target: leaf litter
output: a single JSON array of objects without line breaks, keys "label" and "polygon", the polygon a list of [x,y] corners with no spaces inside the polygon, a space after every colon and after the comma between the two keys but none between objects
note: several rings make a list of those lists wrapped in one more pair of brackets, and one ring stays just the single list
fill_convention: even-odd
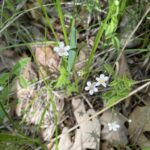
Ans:
[{"label": "leaf litter", "polygon": [[[103,149],[101,150],[130,149],[145,148],[150,147],[149,128],[149,89],[140,92],[135,96],[129,97],[122,103],[117,105],[105,112],[100,116],[92,117],[102,109],[97,107],[98,106],[104,107],[106,105],[102,101],[102,92],[110,90],[109,83],[105,90],[103,87],[98,88],[99,92],[91,96],[83,91],[77,93],[72,93],[68,96],[65,90],[58,88],[51,89],[52,81],[58,78],[62,60],[54,50],[55,44],[35,44],[29,47],[30,51],[22,49],[25,53],[21,55],[16,47],[14,52],[12,49],[1,52],[0,73],[9,72],[17,62],[19,60],[25,57],[31,57],[32,59],[20,72],[19,77],[11,77],[12,83],[11,92],[13,92],[10,103],[15,100],[16,106],[10,111],[15,113],[11,116],[17,119],[18,123],[21,120],[20,124],[25,127],[29,126],[27,137],[31,134],[36,135],[37,133],[49,150],[53,150],[57,147],[54,142],[56,129],[55,118],[57,114],[57,122],[59,134],[58,149],[61,150],[82,150],[89,149],[96,150]],[[87,9],[93,13],[85,13],[86,11],[80,7],[80,2],[76,9],[80,8],[79,17],[76,22],[78,33],[77,39],[79,47],[79,54],[76,60],[74,68],[77,72],[68,79],[72,82],[77,75],[79,86],[81,86],[80,82],[82,82],[84,74],[84,68],[88,59],[90,51],[94,43],[94,38],[98,30],[98,26],[92,27],[90,26],[99,20],[102,20],[107,12],[103,11],[99,14],[89,3]],[[135,35],[134,35],[120,58],[119,62],[116,66],[115,74],[121,78],[125,76],[132,80],[143,79],[147,79],[149,76],[149,57],[144,61],[145,55],[142,53],[131,56],[129,54],[132,53],[132,48],[141,47],[141,40],[135,37],[141,32],[139,28]],[[33,41],[43,40],[45,28],[47,28],[47,33],[46,37],[50,40],[54,40],[53,36],[46,25],[47,25],[45,18],[39,9],[34,9],[22,18],[30,18],[29,25],[31,25],[29,31],[33,33]],[[106,63],[113,65],[116,52],[113,50],[107,53],[102,49],[106,50],[108,45],[104,46],[106,44],[104,39],[98,46],[97,57],[94,58],[90,79],[94,80],[98,75],[104,71],[103,65]],[[134,5],[127,8],[127,10],[120,24],[118,33],[122,48],[127,38],[132,32],[139,21],[139,18],[133,19],[133,16],[136,14],[137,5]],[[60,42],[64,40],[61,27],[58,18],[57,13],[53,5],[52,5],[50,10],[47,9],[49,15],[55,25],[56,31],[58,33]],[[69,16],[73,8],[72,3],[69,7],[67,3],[61,6],[66,15],[66,27],[68,31],[70,22]],[[18,5],[17,9],[31,9],[40,5],[35,1],[24,1],[22,4]],[[73,132],[69,132],[76,124],[79,128],[75,128]],[[56,115],[52,106],[53,101],[56,108]],[[103,4],[102,8],[107,6],[107,2],[100,2]],[[144,106],[139,106],[143,101],[140,99],[146,99],[144,102]],[[113,80],[112,76],[109,81]],[[80,22],[85,19],[87,21]],[[82,94],[83,94],[85,99],[83,99]],[[81,71],[80,75],[77,73]],[[126,24],[130,21],[129,25]],[[126,49],[129,49],[129,53]],[[110,72],[104,72],[108,74]]]}]

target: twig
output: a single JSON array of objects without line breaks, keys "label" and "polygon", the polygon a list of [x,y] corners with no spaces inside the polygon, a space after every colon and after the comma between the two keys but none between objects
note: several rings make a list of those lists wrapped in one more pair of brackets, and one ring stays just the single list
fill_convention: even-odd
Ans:
[{"label": "twig", "polygon": [[81,95],[86,102],[89,106],[91,108],[93,108],[92,104],[91,104],[87,98],[82,94]]}]

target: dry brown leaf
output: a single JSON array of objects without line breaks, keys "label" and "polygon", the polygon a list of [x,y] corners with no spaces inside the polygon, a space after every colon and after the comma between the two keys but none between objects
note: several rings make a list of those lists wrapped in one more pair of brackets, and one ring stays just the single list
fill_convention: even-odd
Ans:
[{"label": "dry brown leaf", "polygon": [[[102,142],[101,144],[103,145],[101,146],[106,148],[108,146],[110,148],[114,146],[125,147],[128,142],[128,137],[127,139],[128,132],[125,126],[124,125],[124,124],[126,120],[120,113],[115,111],[109,110],[103,113],[103,114],[100,118],[102,126],[103,126],[101,138],[103,140],[107,142],[103,143],[106,145],[104,146]],[[120,128],[116,131],[110,131],[108,125],[108,123],[111,123],[114,122],[119,125],[120,125]]]},{"label": "dry brown leaf", "polygon": [[[16,112],[17,116],[22,117],[23,119],[26,123],[31,124],[38,125],[42,118],[41,130],[41,134],[44,140],[45,141],[49,141],[53,135],[55,130],[54,120],[54,116],[53,109],[50,99],[50,96],[47,87],[43,86],[41,83],[37,83],[36,86],[32,85],[28,86],[30,87],[23,88],[20,84],[19,80],[18,78],[13,81],[13,91],[15,92],[14,99],[17,99],[18,101],[16,108]],[[24,77],[27,81],[31,82],[33,79],[37,81],[38,79],[36,71],[34,70],[33,63],[29,62],[24,68],[21,72],[21,74],[20,75]],[[55,103],[59,115],[58,116],[62,115],[63,106],[63,99],[61,95],[61,99],[55,96],[54,95]],[[45,112],[44,116],[43,117],[43,112]],[[57,93],[59,92],[54,92]]]},{"label": "dry brown leaf", "polygon": [[[67,127],[64,127],[62,131],[62,135],[59,142],[58,149],[61,150],[70,150],[72,146],[73,143],[71,142],[71,138],[68,132],[67,134],[65,133],[69,130],[68,129]],[[49,150],[55,150],[55,146],[54,145],[52,149],[49,148]]]},{"label": "dry brown leaf", "polygon": [[88,109],[90,110],[86,111],[85,108],[83,101],[79,99],[74,99],[72,100],[72,104],[74,111],[74,113],[77,123],[80,124],[79,129],[76,130],[75,141],[73,147],[72,146],[71,150],[89,149],[98,149],[100,146],[100,123],[98,119],[96,117],[88,121],[87,121],[89,117],[95,114],[95,111],[92,109]]},{"label": "dry brown leaf", "polygon": [[49,71],[52,72],[56,72],[58,68],[59,62],[59,56],[55,53],[53,52],[51,47],[45,46],[38,46],[36,47],[35,48],[35,58],[37,63],[43,67],[46,67],[47,66]]},{"label": "dry brown leaf", "polygon": [[[143,148],[144,147],[150,147],[150,103],[147,103],[147,105],[142,107],[138,106],[136,107],[130,115],[130,118],[132,121],[129,126],[129,131],[130,139],[132,140],[133,144],[136,144]],[[148,100],[150,100],[149,98]]]},{"label": "dry brown leaf", "polygon": [[[92,109],[87,110],[89,111],[85,111],[85,107],[83,101],[79,99],[74,99],[72,100],[72,104],[74,111],[74,113],[77,123],[80,124],[79,128],[77,128],[75,134],[75,139],[73,144],[71,141],[71,136],[70,138],[69,134],[65,134],[65,131],[66,133],[68,129],[66,128],[65,127],[63,131],[64,135],[61,138],[59,142],[59,150],[79,150],[92,149],[96,150],[99,149],[100,145],[100,123],[98,119],[96,117],[91,120],[87,121],[89,117],[95,114],[95,111]],[[52,148],[55,149],[55,146]]]}]

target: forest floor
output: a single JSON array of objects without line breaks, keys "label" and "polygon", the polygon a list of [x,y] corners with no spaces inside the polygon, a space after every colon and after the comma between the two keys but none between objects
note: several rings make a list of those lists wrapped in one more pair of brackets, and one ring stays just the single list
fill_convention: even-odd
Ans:
[{"label": "forest floor", "polygon": [[121,0],[76,0],[72,1],[66,0],[1,0],[0,3],[0,150],[150,150],[150,3],[146,0]]}]

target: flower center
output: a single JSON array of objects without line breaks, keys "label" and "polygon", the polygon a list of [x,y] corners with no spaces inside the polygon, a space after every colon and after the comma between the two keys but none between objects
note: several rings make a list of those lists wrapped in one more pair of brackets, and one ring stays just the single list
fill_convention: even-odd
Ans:
[{"label": "flower center", "polygon": [[91,86],[90,85],[89,89],[92,90],[94,89],[94,85],[92,83]]},{"label": "flower center", "polygon": [[99,79],[99,83],[104,83],[104,80],[103,79]]},{"label": "flower center", "polygon": [[63,53],[65,52],[64,48],[60,48],[60,52]]}]

